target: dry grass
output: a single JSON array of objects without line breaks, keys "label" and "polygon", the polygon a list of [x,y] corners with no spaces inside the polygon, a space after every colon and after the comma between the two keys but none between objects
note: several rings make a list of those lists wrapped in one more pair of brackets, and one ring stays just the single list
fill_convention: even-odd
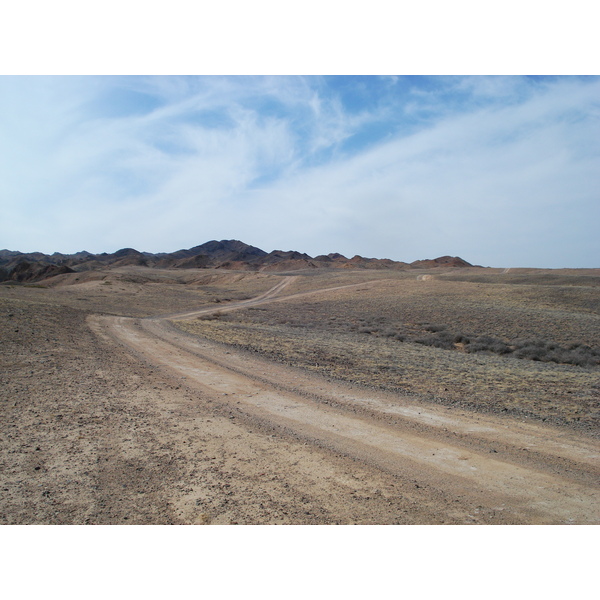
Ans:
[{"label": "dry grass", "polygon": [[[569,285],[568,274],[554,282],[543,276],[540,286],[536,283],[536,272],[516,283],[457,281],[459,274],[438,276],[428,281],[417,281],[415,273],[387,273],[378,283],[270,304],[178,325],[187,331],[263,354],[275,360],[362,385],[373,386],[419,395],[442,404],[474,407],[478,409],[527,415],[544,420],[596,427],[600,422],[600,369],[596,366],[580,366],[519,358],[519,340],[544,340],[548,349],[552,345],[566,349],[571,344],[584,344],[597,352],[600,335],[599,277],[584,280],[592,285]],[[373,273],[343,273],[331,278],[322,273],[296,279],[293,291],[348,284],[372,278]],[[514,353],[506,355],[495,354],[491,341],[513,344]],[[471,344],[480,341],[480,352],[467,353],[468,346],[454,339],[471,335]],[[451,335],[453,341],[446,348],[428,345],[427,339],[443,340]]]}]

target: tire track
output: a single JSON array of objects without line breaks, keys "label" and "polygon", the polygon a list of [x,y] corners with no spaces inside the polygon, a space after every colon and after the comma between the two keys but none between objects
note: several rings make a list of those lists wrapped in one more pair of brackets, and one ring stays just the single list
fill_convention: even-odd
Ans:
[{"label": "tire track", "polygon": [[[519,423],[510,428],[510,421],[472,415],[447,415],[441,410],[425,409],[402,398],[390,399],[390,394],[358,393],[349,386],[322,381],[318,392],[314,388],[314,378],[301,376],[295,371],[257,359],[249,360],[216,344],[184,335],[165,323],[165,317],[138,320],[124,317],[96,316],[90,318],[91,329],[120,343],[155,366],[226,403],[230,403],[251,417],[272,422],[301,437],[402,477],[415,477],[454,496],[469,495],[473,502],[514,513],[519,522],[554,523],[600,523],[600,493],[598,486],[599,445],[590,440],[562,437],[558,440],[549,434],[550,429]],[[234,310],[267,302],[350,287],[354,285],[277,297],[295,278],[287,278],[259,297],[229,305],[223,310]],[[493,455],[492,445],[531,447],[537,452],[539,465],[515,460],[513,456]],[[478,442],[470,447],[448,439],[448,429],[458,430],[462,435]],[[567,458],[574,466],[572,475],[565,469],[557,473],[556,459]],[[174,319],[192,318],[215,309],[207,309],[170,316]],[[391,424],[390,415],[400,421],[400,425]],[[331,406],[337,399],[339,406]]]}]

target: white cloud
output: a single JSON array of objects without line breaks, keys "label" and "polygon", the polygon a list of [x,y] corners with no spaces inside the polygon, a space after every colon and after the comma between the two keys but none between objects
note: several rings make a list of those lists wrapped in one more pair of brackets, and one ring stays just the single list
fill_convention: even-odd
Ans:
[{"label": "white cloud", "polygon": [[[316,253],[338,252],[412,260],[450,253],[477,262],[496,265],[591,266],[599,250],[592,224],[598,221],[600,136],[599,113],[600,81],[569,78],[530,83],[521,78],[444,78],[438,87],[423,87],[350,112],[323,79],[289,78],[48,78],[0,79],[0,126],[4,143],[0,145],[2,220],[0,246],[23,250],[110,251],[127,245],[158,252],[193,246],[212,238],[235,237],[270,250],[276,247]],[[395,112],[386,141],[347,152],[343,145],[354,133],[389,116]],[[427,114],[426,124],[408,134],[393,133],[400,115],[409,112]],[[110,115],[116,85],[122,88],[123,116]],[[381,82],[388,93],[407,82]],[[135,95],[154,99],[145,105],[135,105]]]},{"label": "white cloud", "polygon": [[[316,168],[279,183],[263,195],[262,202],[276,215],[281,204],[290,207],[277,224],[286,231],[284,220],[291,215],[297,225],[294,243],[298,245],[303,241],[318,252],[326,252],[325,244],[346,252],[358,251],[412,260],[440,253],[457,252],[474,261],[496,264],[559,264],[564,248],[555,246],[553,239],[558,231],[574,245],[582,235],[592,235],[589,218],[598,214],[598,155],[584,162],[576,157],[582,146],[589,147],[598,134],[598,123],[584,119],[577,128],[564,117],[595,100],[597,89],[576,90],[570,97],[561,95],[560,90],[517,107],[488,110],[444,121],[432,128],[409,137],[395,140],[349,160]],[[566,235],[564,216],[572,213],[576,206],[581,218],[568,220],[573,230]],[[547,210],[554,210],[555,220],[544,218]],[[346,222],[346,229],[339,231],[340,222]]]}]

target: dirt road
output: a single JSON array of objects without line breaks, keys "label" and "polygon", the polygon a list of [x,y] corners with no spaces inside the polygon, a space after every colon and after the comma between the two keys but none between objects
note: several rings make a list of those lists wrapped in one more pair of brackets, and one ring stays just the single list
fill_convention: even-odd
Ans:
[{"label": "dirt road", "polygon": [[[369,391],[270,362],[182,332],[169,321],[193,318],[216,310],[212,308],[161,318],[138,319],[95,315],[88,318],[89,327],[106,342],[120,344],[175,384],[210,399],[221,411],[230,411],[230,419],[276,433],[270,459],[284,471],[280,476],[296,483],[302,479],[302,466],[295,473],[289,444],[301,445],[303,452],[342,461],[351,473],[351,466],[387,480],[410,505],[420,503],[429,516],[420,516],[417,522],[556,523],[600,523],[600,443],[571,431],[528,422],[427,405],[414,398]],[[280,295],[294,278],[287,278],[260,297],[219,307],[219,311],[229,311],[274,301],[285,302],[286,296]],[[239,462],[240,469],[252,469],[247,463]]]}]

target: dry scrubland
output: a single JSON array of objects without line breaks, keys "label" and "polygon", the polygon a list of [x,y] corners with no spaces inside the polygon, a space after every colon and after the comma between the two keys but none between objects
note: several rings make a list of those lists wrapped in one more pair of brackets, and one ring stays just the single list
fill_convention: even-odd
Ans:
[{"label": "dry scrubland", "polygon": [[[212,396],[192,390],[113,342],[91,332],[87,319],[92,313],[143,317],[210,308],[210,312],[194,320],[175,324],[186,331],[276,361],[367,388],[384,388],[428,403],[552,423],[586,438],[599,436],[600,367],[594,364],[600,338],[600,271],[453,270],[401,271],[322,271],[305,273],[271,274],[209,270],[155,270],[123,268],[110,271],[61,275],[38,285],[0,284],[0,394],[1,398],[0,523],[419,523],[514,522],[497,511],[471,507],[461,495],[449,500],[443,485],[429,487],[408,477],[394,476],[319,445],[248,418]],[[296,276],[281,295],[291,297],[228,313],[227,305],[268,291],[287,274]],[[310,295],[310,290],[354,286]],[[546,362],[554,357],[581,364]]]},{"label": "dry scrubland", "polygon": [[19,298],[33,302],[65,306],[89,312],[137,317],[141,317],[188,310],[217,301],[240,300],[258,295],[273,286],[277,279],[271,276],[258,274],[249,277],[247,273],[241,273],[191,269],[164,270],[133,267],[126,267],[103,271],[90,271],[56,276],[39,284],[27,284],[19,285],[8,283],[0,284],[0,298]]},{"label": "dry scrubland", "polygon": [[260,353],[278,361],[356,383],[417,395],[437,403],[472,407],[477,410],[512,413],[563,424],[578,424],[596,432],[600,421],[600,277],[595,271],[516,272],[471,269],[439,274],[409,272],[392,275],[388,272],[317,273],[299,278],[285,290],[287,294],[374,280],[376,284],[299,297],[230,313],[219,309],[192,322],[178,323],[183,330]]}]

